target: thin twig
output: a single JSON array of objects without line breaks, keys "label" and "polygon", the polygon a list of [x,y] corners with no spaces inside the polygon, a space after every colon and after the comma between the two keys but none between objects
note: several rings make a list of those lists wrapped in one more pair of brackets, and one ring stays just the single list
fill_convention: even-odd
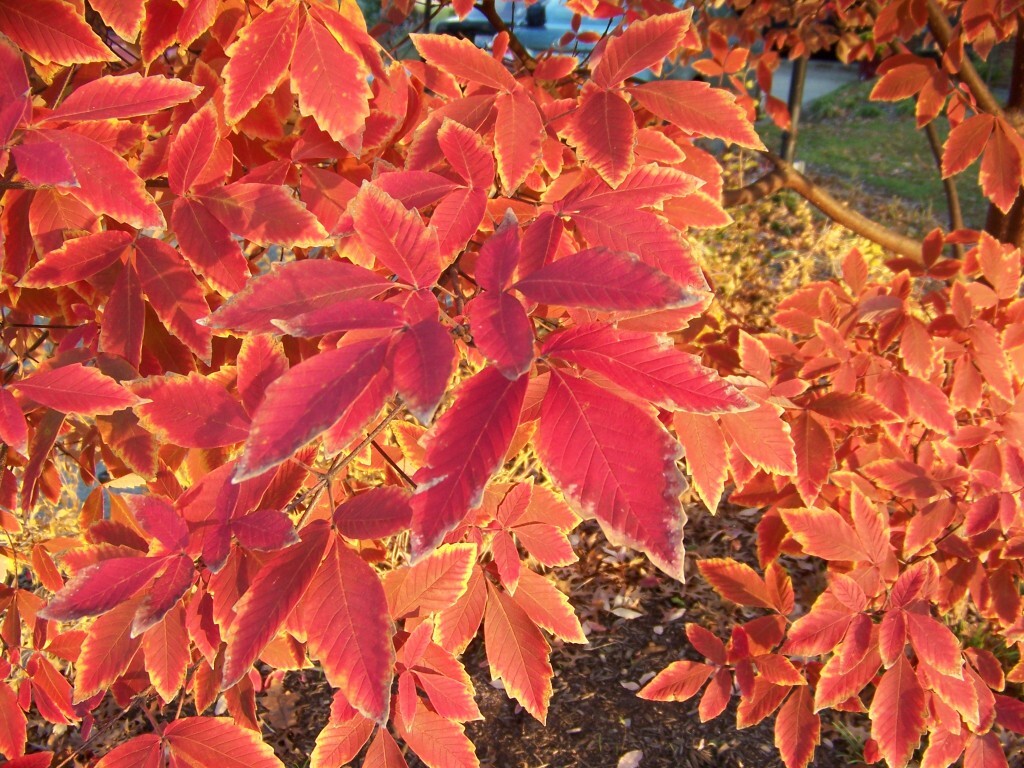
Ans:
[{"label": "thin twig", "polygon": [[375,438],[396,418],[406,412],[406,406],[402,404],[391,411],[353,450],[343,457],[339,454],[311,491],[312,496],[302,517],[296,527],[301,528],[319,500],[325,489],[342,470],[346,467],[364,450],[371,445]]}]

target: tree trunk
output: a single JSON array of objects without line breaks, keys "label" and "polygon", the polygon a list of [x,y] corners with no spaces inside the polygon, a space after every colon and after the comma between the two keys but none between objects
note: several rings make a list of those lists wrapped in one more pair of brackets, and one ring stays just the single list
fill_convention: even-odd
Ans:
[{"label": "tree trunk", "polygon": [[787,105],[790,113],[791,121],[789,130],[783,133],[780,154],[787,163],[792,163],[795,157],[799,123],[808,63],[808,58],[806,55],[794,60],[793,65]]}]

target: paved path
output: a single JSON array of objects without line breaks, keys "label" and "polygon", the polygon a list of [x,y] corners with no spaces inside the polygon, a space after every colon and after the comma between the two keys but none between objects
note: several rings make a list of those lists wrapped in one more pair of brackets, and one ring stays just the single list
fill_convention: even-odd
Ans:
[{"label": "paved path", "polygon": [[[858,80],[857,65],[847,66],[837,62],[811,60],[809,64],[804,90],[803,106],[807,105],[813,101],[847,84]],[[784,101],[788,100],[792,68],[792,62],[784,61],[774,75],[772,91],[772,95]]]}]

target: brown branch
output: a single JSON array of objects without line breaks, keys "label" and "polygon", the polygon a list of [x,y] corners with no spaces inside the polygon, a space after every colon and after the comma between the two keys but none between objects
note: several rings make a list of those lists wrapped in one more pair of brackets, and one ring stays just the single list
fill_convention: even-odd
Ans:
[{"label": "brown branch", "polygon": [[[1005,118],[1004,111],[992,92],[985,83],[965,52],[957,74],[959,78],[968,88],[973,95],[978,106],[985,112],[998,117]],[[928,0],[927,5],[929,29],[944,55],[953,41],[953,30],[945,13],[939,6],[936,0]]]},{"label": "brown branch", "polygon": [[[941,178],[947,202],[950,230],[957,230],[965,228],[957,189],[954,178]],[[942,143],[935,126],[934,121],[929,121],[924,129],[932,153],[941,177],[942,159]]]},{"label": "brown branch", "polygon": [[505,31],[509,35],[509,47],[520,61],[527,71],[532,73],[536,66],[537,62],[514,33],[508,27],[496,9],[494,0],[482,0],[476,7],[480,10],[497,32]]},{"label": "brown branch", "polygon": [[753,202],[783,189],[790,189],[803,197],[829,218],[849,230],[895,253],[912,258],[921,258],[921,243],[888,228],[851,209],[798,171],[779,157],[769,152],[760,153],[775,166],[775,170],[748,186],[735,190],[727,190],[723,196],[724,205],[728,207]]}]

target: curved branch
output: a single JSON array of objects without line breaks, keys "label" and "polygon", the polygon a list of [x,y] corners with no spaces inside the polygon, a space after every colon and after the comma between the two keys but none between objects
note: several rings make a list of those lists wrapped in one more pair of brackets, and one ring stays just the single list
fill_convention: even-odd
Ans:
[{"label": "curved branch", "polygon": [[921,242],[888,228],[850,208],[777,156],[769,152],[762,153],[776,168],[754,183],[737,190],[727,190],[723,195],[724,206],[729,207],[754,202],[783,189],[791,189],[804,198],[832,220],[849,230],[899,255],[917,259],[921,257]]},{"label": "curved branch", "polygon": [[[992,92],[985,83],[973,65],[968,56],[964,52],[957,75],[974,96],[979,107],[985,112],[1005,119],[1004,111]],[[928,0],[927,4],[928,20],[928,27],[944,55],[953,42],[953,30],[946,15],[935,0]]]}]

